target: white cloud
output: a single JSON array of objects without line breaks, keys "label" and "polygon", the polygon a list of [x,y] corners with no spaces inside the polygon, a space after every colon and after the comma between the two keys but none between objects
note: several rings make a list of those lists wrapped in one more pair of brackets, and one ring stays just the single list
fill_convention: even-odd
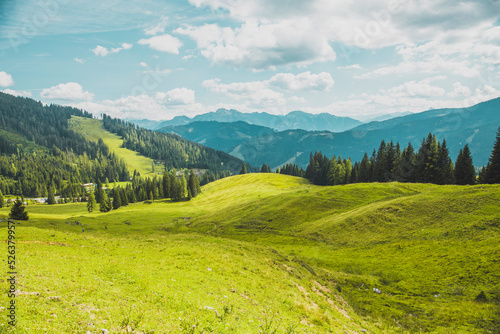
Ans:
[{"label": "white cloud", "polygon": [[423,97],[421,98],[441,96],[445,95],[445,90],[439,86],[431,85],[431,82],[439,80],[443,80],[447,77],[440,76],[438,77],[430,78],[419,81],[410,81],[403,84],[399,86],[391,88],[387,91],[388,95],[395,97]]},{"label": "white cloud", "polygon": [[109,53],[109,51],[105,47],[98,45],[95,49],[91,49],[92,52],[97,56],[103,56],[103,57],[108,55]]},{"label": "white cloud", "polygon": [[338,69],[346,70],[353,69],[364,69],[358,64],[355,64],[351,65],[340,67]]},{"label": "white cloud", "polygon": [[238,101],[245,102],[247,107],[260,108],[266,108],[283,109],[286,103],[286,100],[283,94],[267,88],[267,83],[262,81],[245,82],[225,84],[221,83],[220,79],[212,79],[203,81],[202,85],[213,92],[226,95]]},{"label": "white cloud", "polygon": [[240,28],[231,29],[227,27],[223,28],[216,24],[207,24],[200,27],[188,26],[174,30],[176,33],[186,35],[195,40],[203,56],[209,59],[212,63],[235,67],[245,67],[258,70],[275,68],[277,66],[294,64],[302,66],[317,62],[335,61],[336,56],[327,39],[316,31],[308,18],[298,18],[293,20],[284,20],[277,23],[260,23],[255,20],[249,20],[242,24]]},{"label": "white cloud", "polygon": [[161,15],[160,22],[153,26],[144,29],[144,33],[147,35],[156,35],[160,33],[164,33],[169,20],[170,19],[166,16],[162,16]]},{"label": "white cloud", "polygon": [[453,85],[453,91],[448,93],[447,96],[454,98],[459,97],[466,97],[471,95],[471,91],[469,87],[462,85],[462,83],[460,82],[455,82]]},{"label": "white cloud", "polygon": [[330,73],[324,72],[317,74],[312,74],[308,71],[296,75],[289,73],[280,73],[273,76],[269,81],[269,85],[275,86],[291,91],[309,91],[313,90],[320,91],[327,91],[334,85],[334,81],[331,76]]},{"label": "white cloud", "polygon": [[139,62],[140,66],[144,67],[148,67],[149,65],[148,64],[144,62],[140,62],[140,64]]},{"label": "white cloud", "polygon": [[3,71],[0,71],[0,87],[8,87],[14,85],[14,81],[11,75]]},{"label": "white cloud", "polygon": [[193,116],[207,111],[200,103],[195,102],[194,95],[194,91],[186,88],[177,88],[166,92],[158,92],[153,96],[145,95],[129,96],[114,100],[106,100],[99,102],[85,102],[71,103],[68,105],[87,110],[95,114],[105,113],[114,117],[132,119],[143,119],[146,112],[148,119],[157,120],[163,120],[170,119],[176,116],[183,115]]},{"label": "white cloud", "polygon": [[155,50],[163,52],[175,54],[179,54],[179,48],[181,48],[183,44],[179,39],[168,34],[163,35],[155,36],[148,39],[142,39],[138,41],[139,44],[144,45],[149,45],[149,47]]},{"label": "white cloud", "polygon": [[31,98],[32,97],[32,93],[29,91],[18,91],[10,89],[7,88],[7,89],[2,90],[2,92],[8,94],[16,96],[20,96],[27,97]]},{"label": "white cloud", "polygon": [[106,55],[117,53],[123,50],[127,50],[133,47],[133,44],[125,43],[121,43],[121,47],[115,48],[111,48],[111,51],[106,48],[102,46],[98,45],[95,49],[91,49],[92,52],[97,56],[108,56]]},{"label": "white cloud", "polygon": [[70,82],[65,84],[60,84],[49,88],[43,89],[40,95],[42,98],[52,100],[79,101],[77,100],[88,101],[92,101],[94,94],[83,90],[82,86],[79,84],[74,82]]},{"label": "white cloud", "polygon": [[74,58],[75,61],[81,64],[85,63],[87,61],[83,59],[82,59],[75,57],[77,58]]},{"label": "white cloud", "polygon": [[167,105],[189,105],[195,103],[195,93],[193,90],[186,88],[176,88],[165,93],[161,92],[156,93],[156,99]]}]

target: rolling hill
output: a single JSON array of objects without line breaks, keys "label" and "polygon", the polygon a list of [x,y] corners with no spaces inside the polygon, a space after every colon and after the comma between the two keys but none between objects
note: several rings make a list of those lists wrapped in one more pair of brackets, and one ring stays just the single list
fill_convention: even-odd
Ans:
[{"label": "rolling hill", "polygon": [[[27,207],[32,220],[17,226],[18,251],[24,258],[19,270],[19,331],[32,332],[44,328],[49,332],[154,331],[199,333],[203,332],[352,333],[356,332],[381,333],[421,332],[436,333],[474,333],[497,332],[500,328],[500,268],[496,260],[500,248],[499,211],[500,189],[499,185],[463,186],[444,186],[390,183],[321,187],[308,184],[304,179],[274,174],[249,174],[225,178],[203,187],[203,193],[191,201],[173,203],[165,201],[147,205],[138,203],[104,214],[86,212],[85,205],[79,203],[53,206],[35,205]],[[5,215],[8,209],[2,208],[0,215]],[[6,302],[6,294],[2,294],[1,301]]]}]

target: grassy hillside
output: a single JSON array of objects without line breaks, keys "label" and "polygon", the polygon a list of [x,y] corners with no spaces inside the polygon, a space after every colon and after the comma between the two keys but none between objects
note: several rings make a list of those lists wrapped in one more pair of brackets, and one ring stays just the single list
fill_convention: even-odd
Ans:
[{"label": "grassy hillside", "polygon": [[[416,184],[363,184],[329,187],[312,186],[302,179],[277,174],[249,174],[223,179],[205,186],[202,194],[189,202],[162,201],[151,204],[134,204],[106,214],[86,212],[85,204],[28,206],[31,221],[17,225],[19,281],[19,331],[24,332],[99,332],[103,330],[127,332],[212,333],[287,333],[360,333],[364,328],[369,333],[431,332],[436,333],[483,333],[499,331],[500,266],[497,259],[500,252],[500,186],[440,186]],[[486,294],[487,301],[475,301],[482,290]],[[4,306],[7,301],[3,292],[0,301]],[[0,215],[7,215],[8,208],[0,209]],[[6,234],[4,222],[0,232]]]},{"label": "grassy hillside", "polygon": [[[83,135],[88,140],[92,140],[97,142],[99,138],[103,139],[104,143],[109,147],[110,151],[114,151],[117,156],[127,162],[131,175],[135,169],[140,172],[142,176],[147,176],[152,177],[157,173],[153,173],[152,169],[153,159],[145,157],[136,152],[122,147],[123,141],[120,137],[105,130],[102,126],[101,120],[72,116],[70,123],[71,129]],[[163,165],[159,165],[156,167],[159,171],[163,171]]]}]

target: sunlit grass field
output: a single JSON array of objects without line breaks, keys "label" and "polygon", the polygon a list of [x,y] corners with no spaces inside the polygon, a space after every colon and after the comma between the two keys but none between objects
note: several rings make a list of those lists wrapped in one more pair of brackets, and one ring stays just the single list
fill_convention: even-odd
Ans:
[{"label": "sunlit grass field", "polygon": [[[151,204],[136,203],[108,213],[87,212],[85,203],[28,206],[30,221],[16,225],[18,280],[18,324],[16,328],[19,333],[100,333],[105,329],[110,332],[163,333],[421,333],[495,333],[499,332],[500,264],[500,186],[443,186],[391,183],[322,187],[311,185],[304,179],[274,174],[248,174],[223,179],[205,186],[201,195],[187,202],[157,201]],[[7,283],[3,283],[1,306],[7,303]],[[7,331],[6,316],[0,318],[2,331]],[[7,232],[5,221],[0,230],[6,240]],[[9,208],[2,208],[0,214],[7,217]],[[482,291],[487,300],[477,298]]]},{"label": "sunlit grass field", "polygon": [[139,171],[142,176],[153,177],[159,172],[163,172],[164,168],[163,165],[156,165],[154,173],[152,167],[153,159],[143,156],[136,152],[123,147],[122,148],[123,140],[119,136],[109,132],[102,127],[102,120],[86,118],[76,116],[72,116],[70,123],[70,128],[75,131],[83,135],[87,140],[91,140],[97,142],[100,137],[106,145],[120,158],[126,161],[128,167],[131,173],[135,170]]}]

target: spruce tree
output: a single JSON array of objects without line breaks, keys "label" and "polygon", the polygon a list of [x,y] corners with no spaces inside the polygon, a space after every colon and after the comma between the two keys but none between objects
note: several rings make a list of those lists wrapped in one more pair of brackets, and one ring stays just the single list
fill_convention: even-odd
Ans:
[{"label": "spruce tree", "polygon": [[442,143],[439,147],[439,156],[438,160],[439,178],[436,183],[444,185],[445,184],[454,184],[454,169],[452,161],[450,157],[445,138]]},{"label": "spruce tree", "polygon": [[54,188],[51,186],[48,191],[48,197],[47,202],[50,206],[51,205],[56,203],[54,191]]},{"label": "spruce tree", "polygon": [[90,192],[88,196],[87,209],[89,213],[94,211],[93,210],[95,209],[96,203],[95,197],[93,192]]},{"label": "spruce tree", "polygon": [[467,143],[462,150],[461,149],[457,158],[455,166],[455,176],[456,184],[461,185],[471,185],[475,184],[476,180],[475,171],[472,160],[471,154]]},{"label": "spruce tree", "polygon": [[1,190],[0,191],[0,208],[3,208],[5,204],[3,194]]},{"label": "spruce tree", "polygon": [[496,183],[500,183],[500,126],[497,131],[496,140],[486,168],[485,178],[486,182],[491,184]]},{"label": "spruce tree", "polygon": [[242,174],[246,174],[247,172],[246,164],[244,163],[243,162],[242,167],[239,174],[241,175]]},{"label": "spruce tree", "polygon": [[109,199],[108,198],[106,191],[102,190],[101,189],[100,200],[101,198],[100,205],[100,212],[107,212],[111,211],[111,204]]},{"label": "spruce tree", "polygon": [[29,219],[28,214],[25,210],[25,206],[23,204],[22,200],[18,199],[17,199],[11,209],[9,216],[10,219],[27,221]]},{"label": "spruce tree", "polygon": [[186,198],[188,194],[187,193],[187,182],[185,178],[184,174],[183,172],[180,181],[180,199]]},{"label": "spruce tree", "polygon": [[195,174],[193,170],[191,170],[190,173],[188,183],[188,191],[190,191],[192,197],[196,197],[197,196],[199,192],[200,186],[198,178]]},{"label": "spruce tree", "polygon": [[112,206],[114,210],[118,209],[122,204],[121,202],[121,198],[119,190],[119,188],[115,188],[114,190],[114,194],[113,199]]}]

